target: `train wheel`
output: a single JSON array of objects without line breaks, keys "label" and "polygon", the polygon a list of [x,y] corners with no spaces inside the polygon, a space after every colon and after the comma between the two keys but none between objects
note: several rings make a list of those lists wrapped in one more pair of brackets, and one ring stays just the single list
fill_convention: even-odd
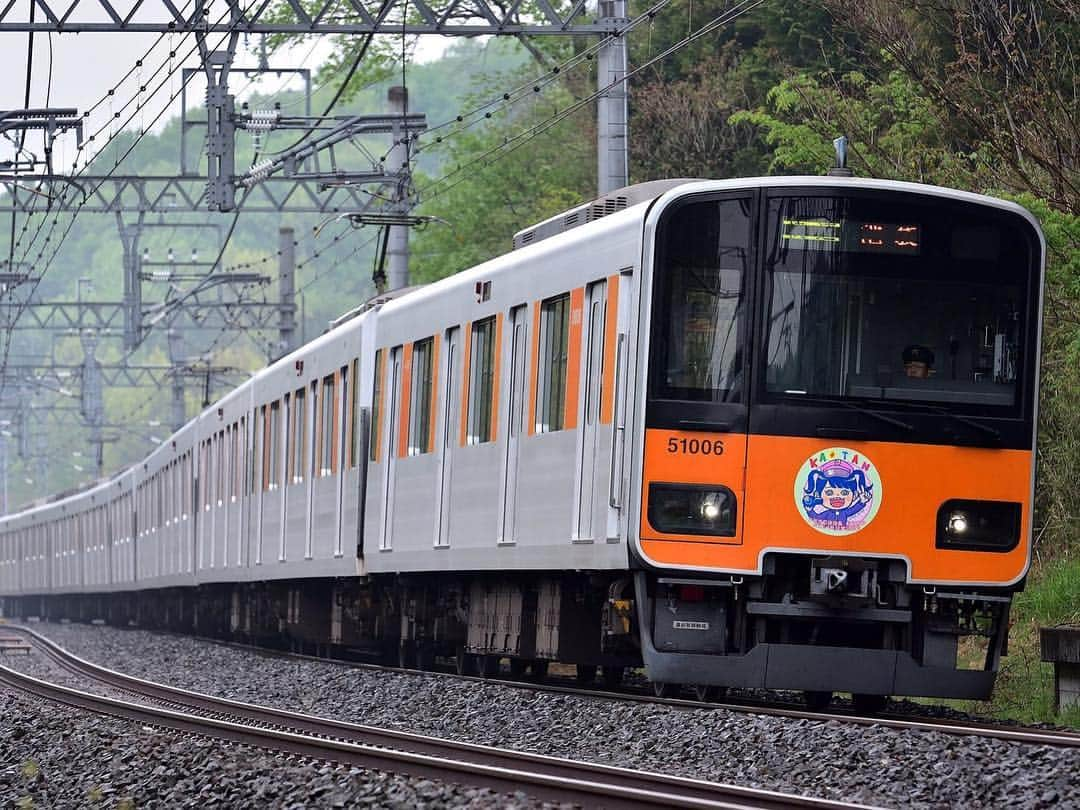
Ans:
[{"label": "train wheel", "polygon": [[853,694],[852,701],[854,711],[859,714],[867,714],[871,715],[881,713],[885,708],[888,703],[888,696],[884,695],[862,694]]},{"label": "train wheel", "polygon": [[545,659],[534,659],[530,665],[530,676],[535,681],[541,682],[547,679],[549,666],[549,661]]},{"label": "train wheel", "polygon": [[612,688],[618,687],[622,683],[624,676],[625,668],[621,666],[604,666],[602,669],[602,679],[605,687]]},{"label": "train wheel", "polygon": [[495,655],[485,655],[480,658],[481,674],[485,677],[492,677],[498,675],[500,670],[500,657]]},{"label": "train wheel", "polygon": [[698,701],[705,702],[710,702],[722,699],[726,694],[727,688],[713,685],[699,684],[693,687],[695,697]]},{"label": "train wheel", "polygon": [[805,704],[808,710],[816,712],[823,711],[828,707],[832,699],[832,691],[806,690],[803,694]]},{"label": "train wheel", "polygon": [[477,668],[477,657],[465,651],[464,647],[458,647],[455,659],[455,671],[458,675],[467,676],[475,675]]},{"label": "train wheel", "polygon": [[525,674],[528,668],[529,663],[527,660],[515,657],[510,659],[509,663],[510,675],[516,679],[521,679]]},{"label": "train wheel", "polygon": [[663,699],[668,699],[676,697],[681,690],[681,685],[667,682],[653,682],[653,690],[656,697]]},{"label": "train wheel", "polygon": [[594,664],[576,664],[576,680],[579,685],[590,685],[594,683],[597,673],[597,666]]}]

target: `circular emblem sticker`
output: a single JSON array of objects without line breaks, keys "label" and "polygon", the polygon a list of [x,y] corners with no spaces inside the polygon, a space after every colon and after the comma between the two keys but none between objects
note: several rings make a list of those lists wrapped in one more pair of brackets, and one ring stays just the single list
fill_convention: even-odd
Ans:
[{"label": "circular emblem sticker", "polygon": [[882,499],[882,485],[876,467],[866,455],[844,447],[830,447],[814,453],[804,462],[795,479],[794,496],[799,512],[807,523],[817,531],[834,536],[843,536],[859,531],[874,519]]}]

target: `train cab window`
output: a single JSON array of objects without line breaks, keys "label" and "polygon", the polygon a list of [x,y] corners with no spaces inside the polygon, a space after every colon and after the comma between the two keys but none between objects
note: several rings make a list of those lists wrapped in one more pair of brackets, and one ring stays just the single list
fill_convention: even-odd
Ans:
[{"label": "train cab window", "polygon": [[751,254],[752,197],[691,202],[667,212],[659,233],[655,272],[650,393],[654,399],[713,402],[729,402],[741,400],[743,361],[740,347],[745,318],[745,292]]},{"label": "train cab window", "polygon": [[434,356],[434,341],[432,337],[413,343],[409,437],[408,455],[417,455],[431,452],[432,403]]},{"label": "train cab window", "polygon": [[957,204],[918,200],[818,196],[777,198],[770,201],[765,264],[767,283],[764,374],[766,394],[791,400],[803,396],[919,403],[973,412],[1002,413],[1017,406],[1019,370],[1022,363],[1032,247],[1017,224]]},{"label": "train cab window", "polygon": [[537,382],[536,433],[542,433],[563,430],[565,419],[565,403],[569,334],[570,297],[568,293],[542,302],[540,311],[539,358]]},{"label": "train cab window", "polygon": [[493,440],[492,421],[493,404],[496,321],[494,316],[472,324],[471,345],[471,356],[469,360],[468,419],[468,444],[479,444],[489,442]]}]

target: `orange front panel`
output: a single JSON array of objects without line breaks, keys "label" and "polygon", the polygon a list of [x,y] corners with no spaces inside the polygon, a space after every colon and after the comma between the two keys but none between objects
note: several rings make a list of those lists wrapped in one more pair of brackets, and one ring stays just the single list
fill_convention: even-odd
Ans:
[{"label": "orange front panel", "polygon": [[[741,543],[743,522],[741,511],[744,495],[744,484],[746,448],[746,435],[741,433],[709,433],[651,429],[646,431],[641,514],[641,536],[644,542],[653,538],[662,538],[661,547],[687,545],[691,547],[716,544],[735,545]],[[648,518],[648,494],[650,482],[699,484],[713,486],[721,485],[732,491],[737,499],[735,536],[718,536],[663,534],[650,525]]]},{"label": "orange front panel", "polygon": [[[748,446],[745,494],[740,500],[741,546],[649,540],[643,531],[642,551],[657,564],[755,572],[765,549],[901,557],[910,561],[910,579],[921,582],[1009,583],[1020,577],[1026,568],[1031,517],[1030,490],[1032,454],[1028,451],[874,442],[846,442],[797,437],[750,436]],[[1013,501],[1023,503],[1020,544],[1009,552],[943,550],[935,547],[936,514],[943,501],[957,499]],[[844,524],[844,517],[816,522],[806,516],[810,508],[802,504],[809,466],[836,462],[829,450],[857,452],[856,467],[867,465],[874,482],[869,500],[876,500],[875,508]],[[831,514],[841,516],[842,508]]]}]

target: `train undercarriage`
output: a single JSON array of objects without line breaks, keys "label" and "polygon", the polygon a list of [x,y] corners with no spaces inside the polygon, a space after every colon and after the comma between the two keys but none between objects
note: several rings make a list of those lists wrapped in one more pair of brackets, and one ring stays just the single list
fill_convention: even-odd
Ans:
[{"label": "train undercarriage", "polygon": [[811,704],[825,704],[835,690],[857,694],[865,706],[877,705],[886,694],[983,699],[989,697],[1001,654],[1005,654],[1010,594],[907,585],[902,561],[774,554],[766,558],[763,576],[710,578],[643,571],[562,573],[543,576],[418,574],[361,578],[210,584],[197,587],[115,593],[9,597],[0,600],[3,616],[91,622],[184,632],[316,655],[382,662],[423,669],[450,665],[462,674],[495,674],[506,660],[512,675],[543,677],[552,663],[575,665],[579,681],[617,684],[626,670],[644,665],[658,695],[672,695],[688,684],[701,697],[716,695],[726,687],[802,690]]}]

